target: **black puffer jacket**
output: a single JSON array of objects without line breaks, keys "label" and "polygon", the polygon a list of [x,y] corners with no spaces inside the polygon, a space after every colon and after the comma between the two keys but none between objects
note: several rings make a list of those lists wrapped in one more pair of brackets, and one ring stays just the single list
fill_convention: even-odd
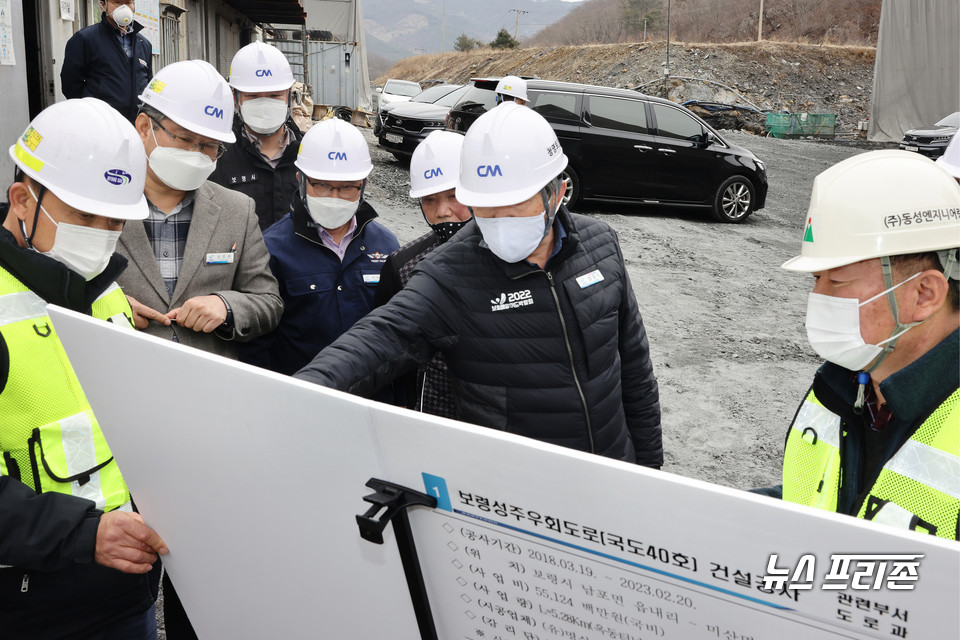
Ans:
[{"label": "black puffer jacket", "polygon": [[228,145],[224,155],[218,159],[216,167],[209,179],[224,187],[240,192],[255,200],[260,229],[264,231],[290,211],[293,198],[298,189],[295,162],[303,135],[290,118],[285,124],[293,133],[296,139],[284,150],[275,169],[268,163],[254,144],[243,134],[243,124],[239,117],[235,117],[234,131],[236,142]]},{"label": "black puffer jacket", "polygon": [[407,285],[386,304],[370,313],[295,376],[360,395],[368,395],[415,365],[425,363],[435,351],[443,351],[455,383],[454,393],[460,420],[656,468],[663,462],[658,386],[654,376],[644,328],[615,233],[603,222],[571,214],[562,208],[557,216],[567,235],[560,251],[543,270],[523,262],[507,264],[480,245],[481,233],[473,222],[422,261]]}]

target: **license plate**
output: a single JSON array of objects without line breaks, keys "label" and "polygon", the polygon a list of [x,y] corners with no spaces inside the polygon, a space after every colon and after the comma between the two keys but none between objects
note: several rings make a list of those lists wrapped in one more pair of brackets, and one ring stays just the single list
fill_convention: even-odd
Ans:
[{"label": "license plate", "polygon": [[905,146],[904,149],[905,150],[913,152],[918,152],[919,148],[916,146]]},{"label": "license plate", "polygon": [[397,135],[388,133],[384,134],[384,136],[387,141],[394,144],[402,144],[403,140],[402,136]]}]

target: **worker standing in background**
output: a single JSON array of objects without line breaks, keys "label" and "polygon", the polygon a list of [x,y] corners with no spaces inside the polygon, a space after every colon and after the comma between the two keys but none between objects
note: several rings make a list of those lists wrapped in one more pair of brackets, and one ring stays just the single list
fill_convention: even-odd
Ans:
[{"label": "worker standing in background", "polygon": [[372,166],[368,145],[361,132],[351,124],[335,118],[316,124],[305,134],[296,162],[299,173],[299,193],[292,203],[291,211],[264,233],[270,256],[269,265],[279,284],[285,310],[276,330],[243,346],[239,354],[242,361],[285,374],[293,374],[374,307],[374,297],[384,260],[400,246],[395,235],[377,221],[378,214],[364,196]]},{"label": "worker standing in background", "polygon": [[260,229],[264,231],[288,212],[297,188],[295,161],[302,135],[291,117],[291,95],[294,78],[287,58],[278,48],[258,41],[245,46],[236,53],[231,63],[229,83],[233,90],[236,112],[233,130],[237,141],[229,145],[209,178],[214,182],[254,198]]},{"label": "worker standing in background", "polygon": [[136,117],[140,94],[152,76],[152,45],[141,32],[145,27],[134,19],[135,5],[134,0],[100,0],[102,13],[100,22],[78,31],[67,41],[60,76],[63,95],[67,98],[95,97],[107,102],[132,123]]},{"label": "worker standing in background", "polygon": [[[471,220],[470,210],[456,199],[455,188],[458,180],[463,139],[461,134],[449,131],[433,131],[415,149],[410,162],[410,197],[418,199],[421,211],[430,231],[391,254],[384,264],[375,298],[377,307],[385,304],[406,285],[419,262],[452,237]],[[442,354],[437,352],[431,361],[404,377],[402,383],[396,385],[396,399],[411,409],[451,418],[456,417],[448,368]]]}]

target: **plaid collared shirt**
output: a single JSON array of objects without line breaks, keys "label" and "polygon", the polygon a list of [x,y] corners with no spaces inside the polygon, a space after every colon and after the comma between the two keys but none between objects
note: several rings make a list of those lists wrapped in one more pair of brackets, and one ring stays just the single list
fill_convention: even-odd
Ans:
[{"label": "plaid collared shirt", "polygon": [[277,152],[272,158],[267,156],[262,151],[262,140],[257,136],[250,132],[246,126],[241,127],[242,133],[250,142],[254,144],[262,157],[275,169],[287,148],[291,144],[295,142],[296,138],[292,130],[284,125],[285,131]]},{"label": "plaid collared shirt", "polygon": [[164,282],[171,298],[176,287],[192,215],[195,192],[188,192],[182,201],[167,215],[148,200],[149,214],[144,221],[145,230],[156,257]]}]

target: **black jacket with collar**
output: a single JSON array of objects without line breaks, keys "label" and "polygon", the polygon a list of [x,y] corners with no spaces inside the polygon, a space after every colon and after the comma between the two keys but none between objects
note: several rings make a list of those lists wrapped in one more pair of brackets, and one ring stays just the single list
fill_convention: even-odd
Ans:
[{"label": "black jacket with collar", "polygon": [[454,394],[460,420],[622,460],[659,468],[663,463],[658,386],[653,371],[646,334],[615,233],[606,223],[559,209],[558,217],[568,236],[544,271],[525,262],[505,263],[480,244],[482,237],[474,221],[423,259],[405,287],[385,305],[375,309],[295,376],[341,390],[367,395],[439,352],[443,352],[455,381]]},{"label": "black jacket with collar", "polygon": [[153,75],[152,68],[152,44],[140,33],[144,26],[135,20],[129,29],[133,32],[133,56],[128,58],[117,38],[117,29],[109,23],[104,12],[100,22],[78,31],[67,41],[60,77],[64,96],[68,98],[95,97],[107,102],[132,123],[136,118],[140,95]]},{"label": "black jacket with collar", "polygon": [[[0,476],[0,565],[15,565],[0,569],[0,633],[4,638],[40,640],[49,639],[65,640],[86,638],[114,623],[147,610],[156,601],[160,572],[160,563],[147,575],[127,574],[94,563],[96,539],[101,513],[92,501],[56,492],[37,494],[28,486],[9,476]],[[115,254],[104,272],[89,282],[54,259],[20,247],[8,230],[0,227],[0,266],[46,301],[89,314],[92,302],[111,284],[126,265],[126,259]],[[0,327],[0,395],[5,385],[9,368],[6,345]],[[0,205],[0,220],[5,217],[6,205]]]},{"label": "black jacket with collar", "polygon": [[936,346],[914,362],[889,376],[880,383],[880,389],[893,416],[881,431],[871,431],[866,418],[868,412],[858,414],[853,410],[858,388],[855,373],[829,362],[824,363],[816,373],[812,386],[818,400],[830,411],[840,416],[842,422],[840,447],[841,467],[837,512],[856,516],[864,500],[876,481],[883,467],[924,422],[960,385],[960,368],[956,362],[960,351],[960,329],[947,336]]},{"label": "black jacket with collar", "polygon": [[237,114],[234,124],[235,143],[228,145],[224,155],[218,159],[215,170],[209,179],[224,187],[241,192],[255,200],[260,229],[264,231],[291,210],[293,198],[298,189],[295,162],[303,135],[291,119],[284,124],[294,135],[295,139],[286,147],[275,168],[263,157],[256,145],[244,135],[242,121]]}]

